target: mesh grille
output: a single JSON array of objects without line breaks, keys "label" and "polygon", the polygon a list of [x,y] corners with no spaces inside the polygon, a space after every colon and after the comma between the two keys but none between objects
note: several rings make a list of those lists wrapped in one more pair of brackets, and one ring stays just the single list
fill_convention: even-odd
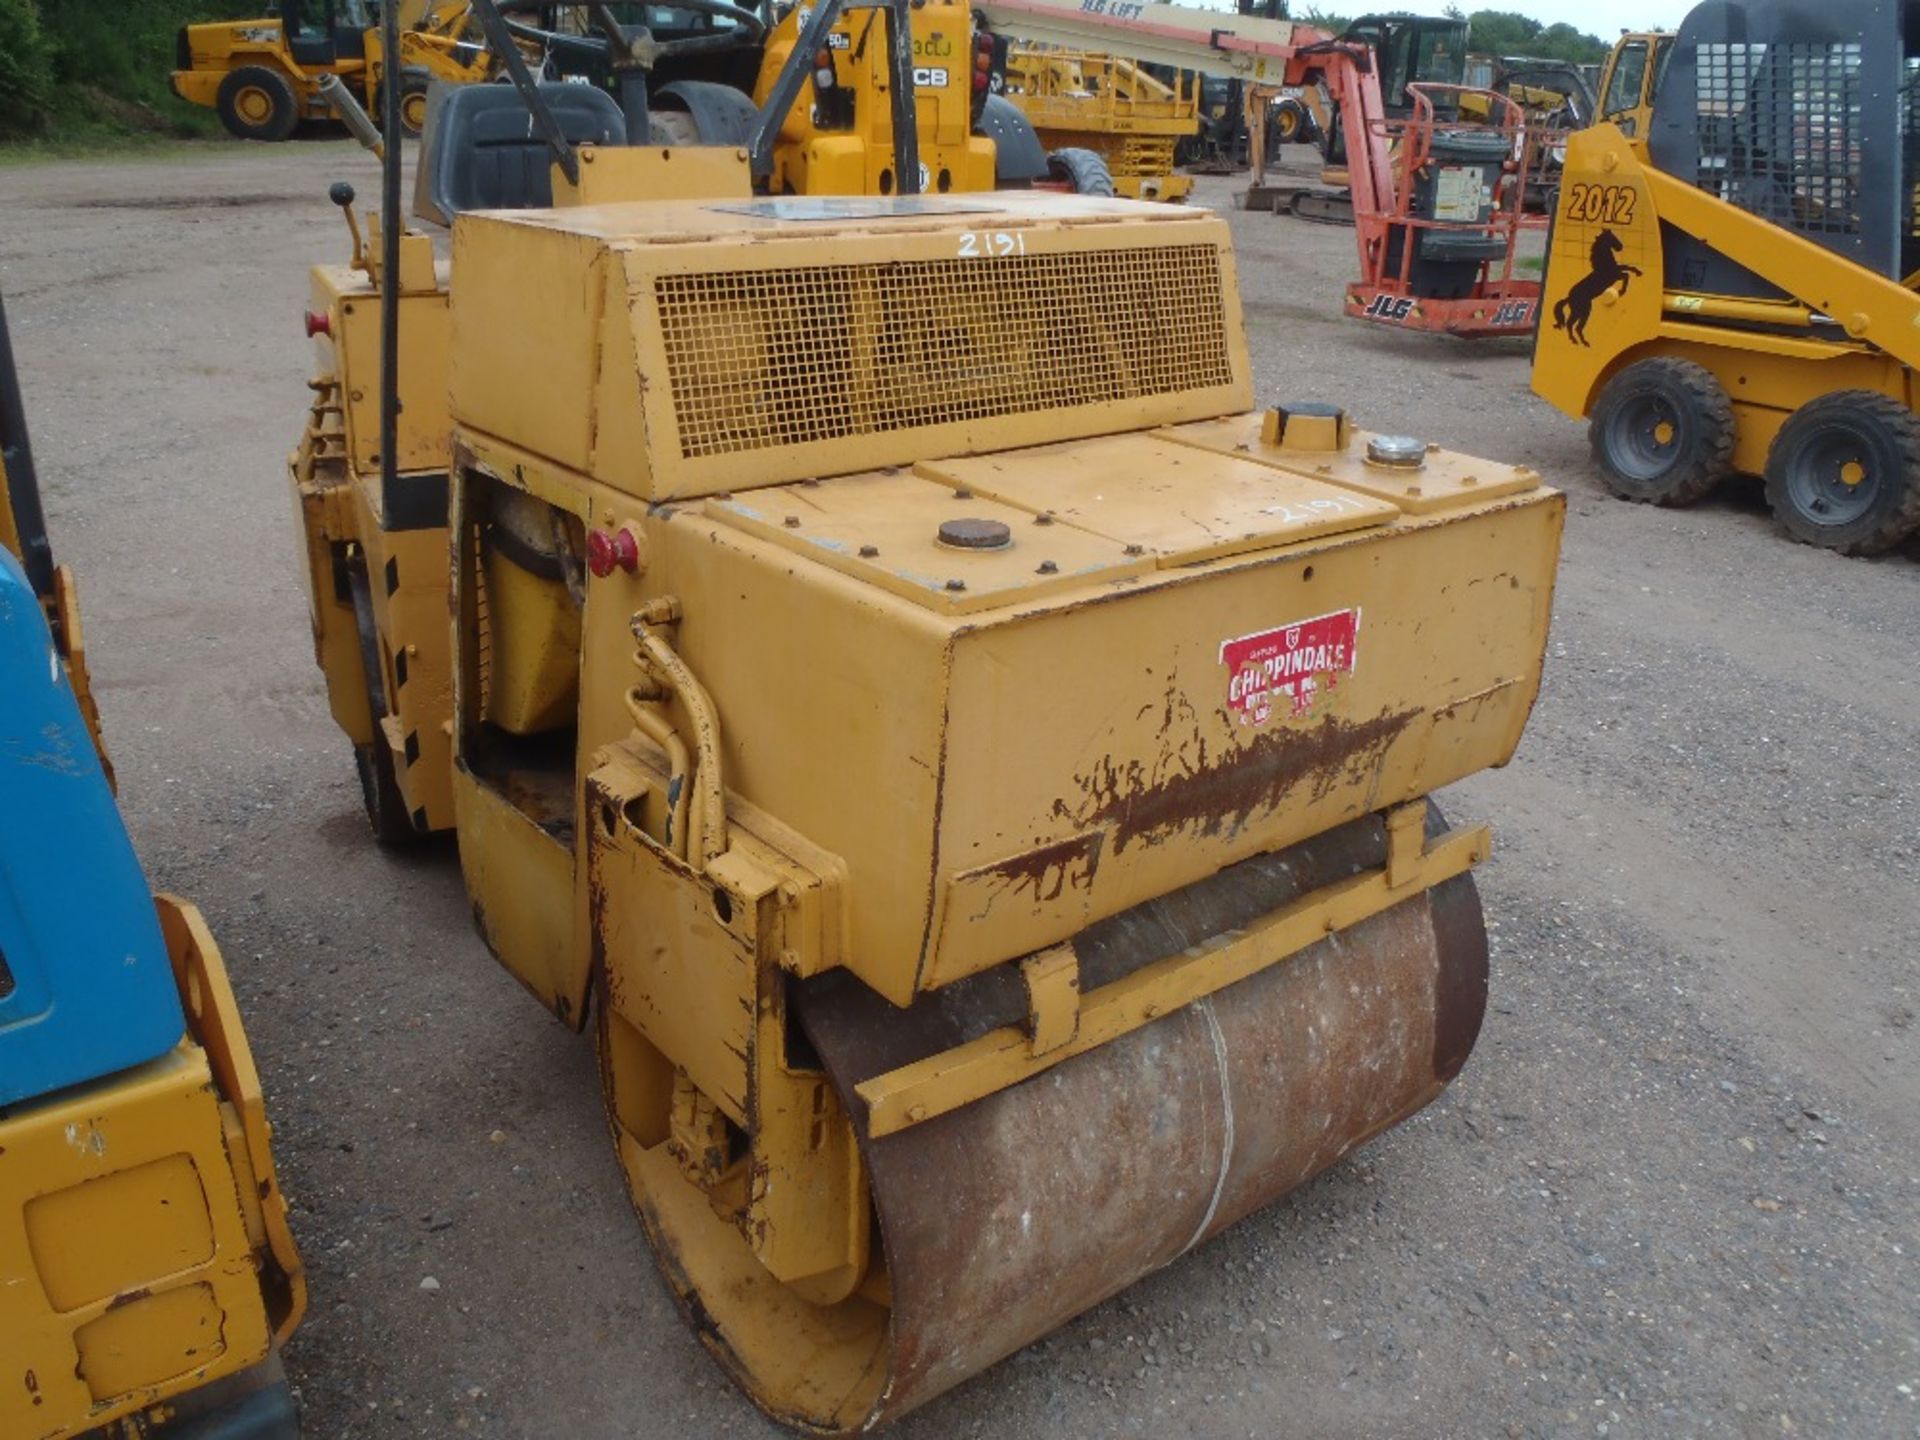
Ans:
[{"label": "mesh grille", "polygon": [[682,456],[694,458],[1210,388],[1233,383],[1218,250],[1201,245],[658,276],[656,298]]},{"label": "mesh grille", "polygon": [[[1906,202],[1899,215],[1901,233],[1910,239],[1920,238],[1920,59],[1905,59],[1901,91],[1902,163],[1902,192]],[[1910,267],[1902,264],[1903,271]]]},{"label": "mesh grille", "polygon": [[1698,48],[1696,91],[1699,141],[1698,186],[1746,210],[1805,234],[1846,236],[1860,233],[1861,46],[1856,43],[1826,44],[1701,43]]}]

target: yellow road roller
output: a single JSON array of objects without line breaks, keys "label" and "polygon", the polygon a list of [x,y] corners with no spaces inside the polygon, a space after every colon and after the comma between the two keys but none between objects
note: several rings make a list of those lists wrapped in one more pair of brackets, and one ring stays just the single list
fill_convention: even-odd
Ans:
[{"label": "yellow road roller", "polygon": [[474,916],[490,950],[558,1018],[596,1034],[606,1106],[629,1188],[669,1283],[707,1347],[769,1415],[810,1432],[855,1432],[904,1414],[1289,1191],[1435,1098],[1466,1061],[1485,1007],[1487,942],[1469,869],[1489,853],[1488,831],[1441,821],[1429,793],[1512,755],[1539,685],[1564,505],[1534,472],[1363,429],[1336,404],[1256,404],[1227,225],[1208,211],[1054,194],[755,199],[742,150],[555,146],[552,208],[466,208],[438,266],[428,238],[384,224],[358,267],[315,271],[316,401],[290,472],[304,521],[317,655],[355,746],[373,747],[417,821],[450,810]]}]

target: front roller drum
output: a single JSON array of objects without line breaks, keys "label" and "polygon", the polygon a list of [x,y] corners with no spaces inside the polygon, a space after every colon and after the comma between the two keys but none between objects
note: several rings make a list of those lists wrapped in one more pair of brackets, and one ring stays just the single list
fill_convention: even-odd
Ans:
[{"label": "front roller drum", "polygon": [[[633,1193],[667,1277],[701,1338],[763,1409],[786,1423],[833,1434],[874,1427],[930,1400],[1294,1189],[1437,1097],[1468,1057],[1485,1010],[1488,948],[1477,893],[1467,875],[1422,892],[1213,995],[985,1099],[876,1140],[867,1137],[858,1083],[974,1037],[1020,1014],[1019,982],[991,971],[898,1010],[841,971],[805,983],[796,999],[800,1020],[859,1133],[875,1211],[874,1273],[854,1296],[830,1306],[811,1305],[761,1270],[740,1235],[657,1147],[646,1150],[614,1124]],[[1385,846],[1378,820],[1354,824],[1278,855],[1257,857],[1176,894],[1092,926],[1074,944],[1088,989],[1239,926],[1313,889],[1380,863]]]}]

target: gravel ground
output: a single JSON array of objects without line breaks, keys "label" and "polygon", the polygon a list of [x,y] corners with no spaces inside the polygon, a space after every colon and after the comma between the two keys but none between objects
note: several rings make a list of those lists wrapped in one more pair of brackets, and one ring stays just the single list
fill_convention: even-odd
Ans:
[{"label": "gravel ground", "polygon": [[[1677,514],[1618,504],[1601,491],[1579,428],[1529,395],[1525,344],[1444,342],[1365,328],[1339,316],[1350,232],[1236,212],[1241,279],[1261,398],[1337,398],[1370,424],[1536,466],[1571,495],[1570,521],[1544,695],[1514,765],[1454,788],[1450,811],[1494,822],[1499,850],[1480,878],[1494,940],[1493,1006],[1475,1059],[1446,1098],[1314,1184],[902,1423],[899,1436],[1886,1436],[1920,1434],[1920,1032],[1911,944],[1920,932],[1919,550],[1876,561],[1840,560],[1777,537],[1749,486]],[[58,550],[79,572],[94,666],[127,814],[156,884],[197,898],[227,951],[260,1058],[314,1301],[289,1355],[313,1437],[776,1435],[702,1353],[654,1274],[605,1142],[589,1046],[552,1022],[487,958],[472,931],[451,849],[398,862],[367,841],[346,744],[330,724],[307,642],[282,465],[307,403],[308,349],[297,337],[308,263],[343,257],[346,234],[324,193],[333,178],[376,190],[371,162],[342,142],[198,147],[148,160],[0,169],[0,263]],[[1206,179],[1197,198],[1226,210],[1234,181]]]}]

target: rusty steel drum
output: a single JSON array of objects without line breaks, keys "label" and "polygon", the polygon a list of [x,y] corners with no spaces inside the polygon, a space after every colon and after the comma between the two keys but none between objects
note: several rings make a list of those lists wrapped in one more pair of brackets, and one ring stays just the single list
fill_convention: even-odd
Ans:
[{"label": "rusty steel drum", "polygon": [[[876,1214],[880,1280],[837,1306],[810,1306],[753,1268],[704,1198],[632,1146],[624,1154],[638,1203],[669,1279],[701,1337],[770,1415],[806,1429],[839,1434],[879,1426],[972,1376],[1300,1185],[1437,1097],[1468,1057],[1484,1014],[1488,968],[1485,930],[1473,881],[1465,875],[1413,897],[1205,999],[988,1098],[877,1140],[866,1136],[857,1083],[1023,1017],[1019,979],[991,970],[898,1009],[842,971],[806,981],[797,1000],[801,1022],[859,1132]],[[1382,862],[1385,837],[1372,818],[1253,860],[1088,928],[1074,943],[1089,988],[1238,927],[1301,894]]]}]

